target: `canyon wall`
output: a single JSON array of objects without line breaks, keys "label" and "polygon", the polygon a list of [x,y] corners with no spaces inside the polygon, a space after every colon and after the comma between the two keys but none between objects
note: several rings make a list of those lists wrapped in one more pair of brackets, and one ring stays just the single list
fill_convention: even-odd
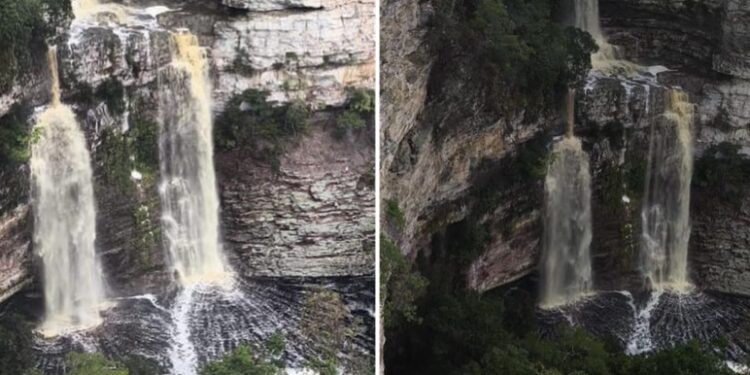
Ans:
[{"label": "canyon wall", "polygon": [[[638,267],[640,204],[650,128],[664,110],[665,85],[683,87],[696,107],[694,135],[696,165],[691,202],[690,278],[701,288],[743,294],[750,292],[746,270],[750,269],[747,229],[750,194],[739,178],[728,179],[708,173],[718,164],[725,175],[750,166],[750,88],[748,79],[750,56],[749,1],[691,1],[661,2],[644,0],[600,1],[602,26],[612,44],[619,45],[628,59],[644,65],[664,65],[672,71],[660,73],[651,85],[627,85],[616,79],[590,80],[577,89],[576,131],[591,159],[593,191],[593,271],[596,288],[638,289],[641,285]],[[454,226],[470,224],[489,232],[478,255],[467,269],[467,284],[474,289],[488,290],[535,272],[540,255],[543,164],[538,163],[554,135],[563,134],[562,120],[556,115],[538,118],[521,110],[505,115],[487,115],[482,96],[487,84],[459,64],[451,77],[441,72],[440,63],[429,46],[431,8],[427,3],[415,4],[402,1],[384,2],[382,40],[384,65],[381,115],[383,144],[381,169],[384,201],[396,202],[407,220],[401,225],[385,214],[382,225],[411,259],[434,252],[438,241],[451,233]],[[731,185],[731,194],[716,194],[721,185]]]}]

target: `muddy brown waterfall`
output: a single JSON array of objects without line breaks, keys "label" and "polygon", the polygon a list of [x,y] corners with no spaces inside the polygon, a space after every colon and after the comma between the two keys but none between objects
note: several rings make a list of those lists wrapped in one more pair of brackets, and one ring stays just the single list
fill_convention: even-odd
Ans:
[{"label": "muddy brown waterfall", "polygon": [[583,150],[580,139],[574,136],[573,130],[574,126],[573,117],[574,91],[570,89],[566,102],[566,129],[565,136],[553,145],[545,181],[544,230],[541,274],[542,280],[541,303],[542,307],[552,307],[571,303],[582,297],[591,290],[591,264],[589,247],[592,239],[590,198],[591,200],[591,186],[588,156]]},{"label": "muddy brown waterfall", "polygon": [[95,251],[96,218],[90,158],[85,138],[71,108],[61,102],[56,47],[51,47],[47,53],[52,82],[52,103],[39,117],[34,130],[39,139],[32,144],[31,170],[34,218],[34,246],[43,263],[43,287],[45,299],[45,319],[40,331],[47,336],[53,336],[98,325],[101,321],[99,310],[104,299],[104,290],[102,278]]}]

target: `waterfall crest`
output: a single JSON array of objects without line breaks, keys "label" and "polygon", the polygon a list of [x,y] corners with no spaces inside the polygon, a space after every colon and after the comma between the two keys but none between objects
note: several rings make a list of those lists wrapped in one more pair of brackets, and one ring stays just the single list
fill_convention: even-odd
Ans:
[{"label": "waterfall crest", "polygon": [[592,237],[591,210],[590,202],[591,196],[591,186],[588,156],[583,150],[579,139],[573,135],[572,112],[573,96],[571,92],[568,96],[568,121],[565,138],[554,144],[545,180],[545,208],[543,222],[544,226],[542,272],[542,282],[541,305],[548,308],[573,302],[591,290],[591,274],[590,245]]},{"label": "waterfall crest", "polygon": [[213,160],[211,93],[206,60],[195,35],[187,33],[172,34],[173,50],[173,64],[159,72],[159,108],[160,138],[159,142],[161,181],[159,191],[162,204],[162,221],[171,261],[179,281],[183,286],[206,282],[211,283],[225,280],[227,273],[227,268],[219,243],[219,204]]},{"label": "waterfall crest", "polygon": [[51,47],[48,52],[49,67],[52,79],[52,104],[39,117],[34,131],[42,135],[32,146],[32,155],[30,161],[34,219],[34,245],[36,252],[42,259],[44,276],[45,319],[40,331],[48,337],[95,326],[101,322],[99,309],[104,299],[104,289],[100,270],[95,254],[95,233],[96,219],[91,164],[85,138],[71,109],[60,102],[60,94],[56,47]]},{"label": "waterfall crest", "polygon": [[642,225],[641,244],[641,267],[645,278],[652,288],[657,290],[668,289],[683,291],[691,289],[687,274],[687,263],[688,243],[690,235],[689,211],[690,207],[690,186],[693,168],[691,131],[693,119],[693,106],[688,100],[687,94],[679,90],[668,90],[666,96],[666,109],[661,119],[652,123],[649,149],[648,164],[641,220]]},{"label": "waterfall crest", "polygon": [[636,74],[643,69],[636,64],[622,59],[616,47],[609,43],[601,30],[599,14],[599,0],[573,0],[573,26],[579,29],[586,31],[591,35],[598,46],[599,50],[591,56],[591,61],[593,70],[603,72],[610,74],[623,74],[627,76]]}]

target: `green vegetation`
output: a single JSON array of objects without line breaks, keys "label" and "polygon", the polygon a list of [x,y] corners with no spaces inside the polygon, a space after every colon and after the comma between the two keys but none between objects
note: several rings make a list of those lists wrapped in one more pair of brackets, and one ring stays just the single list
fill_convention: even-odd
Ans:
[{"label": "green vegetation", "polygon": [[476,73],[475,80],[487,85],[486,105],[499,113],[507,113],[525,107],[530,115],[535,110],[551,110],[568,86],[581,81],[591,67],[590,55],[597,47],[591,36],[587,33],[571,27],[564,28],[552,20],[556,0],[434,0],[435,15],[432,22],[436,30],[432,34],[431,44],[439,53],[442,66],[438,68],[444,76],[450,76],[455,69],[460,69],[460,61],[477,65],[467,68]]},{"label": "green vegetation", "polygon": [[32,329],[31,325],[18,315],[9,314],[0,316],[0,375],[32,374],[29,372],[25,372],[32,369],[35,363],[32,348]]},{"label": "green vegetation", "polygon": [[79,83],[75,86],[73,101],[92,107],[99,102],[105,102],[110,113],[114,115],[120,115],[124,113],[126,109],[125,96],[125,89],[122,83],[115,77],[109,77],[94,89],[87,83]]},{"label": "green vegetation", "polygon": [[502,374],[506,375],[571,374],[602,375],[660,375],[683,374],[687,375],[732,374],[721,358],[715,355],[712,348],[693,342],[651,355],[628,356],[613,341],[598,339],[581,330],[562,326],[558,327],[551,337],[539,337],[534,319],[534,296],[520,289],[494,294],[479,294],[473,291],[449,288],[434,275],[427,293],[416,302],[418,319],[402,320],[396,325],[386,326],[386,371],[393,374],[412,373],[486,375]]},{"label": "green vegetation", "polygon": [[696,160],[692,182],[696,188],[707,192],[721,200],[731,204],[738,204],[747,193],[747,189],[750,185],[750,159],[739,153],[740,146],[725,142],[707,149],[702,157]]},{"label": "green vegetation", "polygon": [[285,141],[295,135],[304,131],[309,112],[305,104],[301,102],[296,102],[280,105],[268,99],[269,92],[250,89],[233,97],[227,104],[224,112],[219,115],[215,122],[214,133],[214,141],[217,148],[224,150],[233,150],[239,148],[249,148],[257,151],[277,171],[280,161],[280,157],[283,153]]},{"label": "green vegetation", "polygon": [[115,115],[121,115],[126,110],[124,101],[125,91],[121,82],[116,77],[110,77],[99,85],[94,92],[95,97],[105,102],[110,112]]},{"label": "green vegetation", "polygon": [[37,140],[41,134],[39,130],[29,131],[28,119],[32,112],[32,110],[28,105],[15,103],[11,108],[4,116],[0,117],[0,168],[17,165],[26,162],[30,158],[31,152],[31,144]]},{"label": "green vegetation", "polygon": [[311,360],[308,366],[322,375],[336,375],[339,364],[338,353],[343,350],[344,344],[350,333],[346,323],[351,314],[343,301],[340,294],[333,291],[321,289],[308,296],[305,302],[301,315],[300,329],[307,340],[307,344],[316,353],[316,357]]},{"label": "green vegetation", "polygon": [[427,286],[427,280],[418,273],[412,270],[412,266],[397,247],[386,236],[381,236],[381,266],[380,270],[382,311],[383,323],[386,328],[397,326],[399,321],[414,322],[419,320],[417,314],[415,302],[424,292]]},{"label": "green vegetation", "polygon": [[71,18],[72,14],[70,0],[0,0],[0,61],[4,62],[0,66],[0,95],[8,92],[16,80],[31,73],[31,68],[41,61],[47,61],[44,57],[47,49],[45,40],[54,34],[56,28]]},{"label": "green vegetation", "polygon": [[246,76],[251,76],[256,72],[248,62],[250,58],[249,54],[245,48],[238,47],[235,52],[236,52],[235,57],[232,62],[231,71],[238,74]]},{"label": "green vegetation", "polygon": [[285,348],[285,341],[283,336],[277,333],[271,336],[266,342],[263,347],[257,347],[250,345],[244,345],[237,348],[231,353],[223,357],[221,360],[207,364],[199,372],[200,375],[282,375],[284,367],[281,357]]},{"label": "green vegetation", "polygon": [[161,241],[161,231],[159,227],[152,222],[150,213],[149,206],[143,204],[136,207],[133,214],[134,229],[133,246],[139,252],[138,260],[141,267],[146,268],[151,265],[151,249],[157,249]]},{"label": "green vegetation", "polygon": [[86,353],[70,352],[65,359],[66,373],[72,375],[156,375],[160,373],[159,367],[152,361],[144,358],[135,356],[127,358],[124,362],[109,359],[99,353]]},{"label": "green vegetation", "polygon": [[98,353],[95,354],[71,352],[66,357],[65,362],[66,366],[69,370],[67,373],[71,375],[129,375],[129,371],[122,363],[110,360]]},{"label": "green vegetation", "polygon": [[361,129],[369,125],[374,123],[375,97],[373,90],[358,88],[348,88],[347,90],[349,97],[343,111],[336,117],[336,130],[335,135],[339,138],[343,138],[346,134],[352,130]]},{"label": "green vegetation", "polygon": [[104,177],[108,183],[117,186],[125,193],[130,192],[134,186],[131,176],[131,171],[135,169],[143,176],[142,180],[144,185],[149,185],[154,182],[155,176],[158,170],[158,125],[136,115],[131,117],[130,123],[131,127],[127,133],[123,134],[119,129],[111,128],[106,128],[101,131],[100,138],[100,146],[96,148],[102,153],[97,156],[103,163]]},{"label": "green vegetation", "polygon": [[406,222],[405,215],[403,211],[400,208],[398,201],[394,199],[387,199],[385,207],[387,208],[385,209],[387,219],[392,222],[400,229],[404,229],[403,228]]}]

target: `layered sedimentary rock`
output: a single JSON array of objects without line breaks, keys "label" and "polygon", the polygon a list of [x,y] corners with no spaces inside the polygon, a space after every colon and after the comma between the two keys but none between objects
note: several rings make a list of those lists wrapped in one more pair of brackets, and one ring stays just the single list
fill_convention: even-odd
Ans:
[{"label": "layered sedimentary rock", "polygon": [[335,276],[372,274],[374,261],[374,217],[373,162],[374,146],[368,134],[360,134],[356,139],[338,140],[320,123],[313,123],[308,131],[308,135],[288,147],[277,172],[243,152],[225,152],[217,155],[217,165],[220,183],[220,193],[223,206],[222,219],[226,251],[239,257],[240,272],[252,276]]}]

